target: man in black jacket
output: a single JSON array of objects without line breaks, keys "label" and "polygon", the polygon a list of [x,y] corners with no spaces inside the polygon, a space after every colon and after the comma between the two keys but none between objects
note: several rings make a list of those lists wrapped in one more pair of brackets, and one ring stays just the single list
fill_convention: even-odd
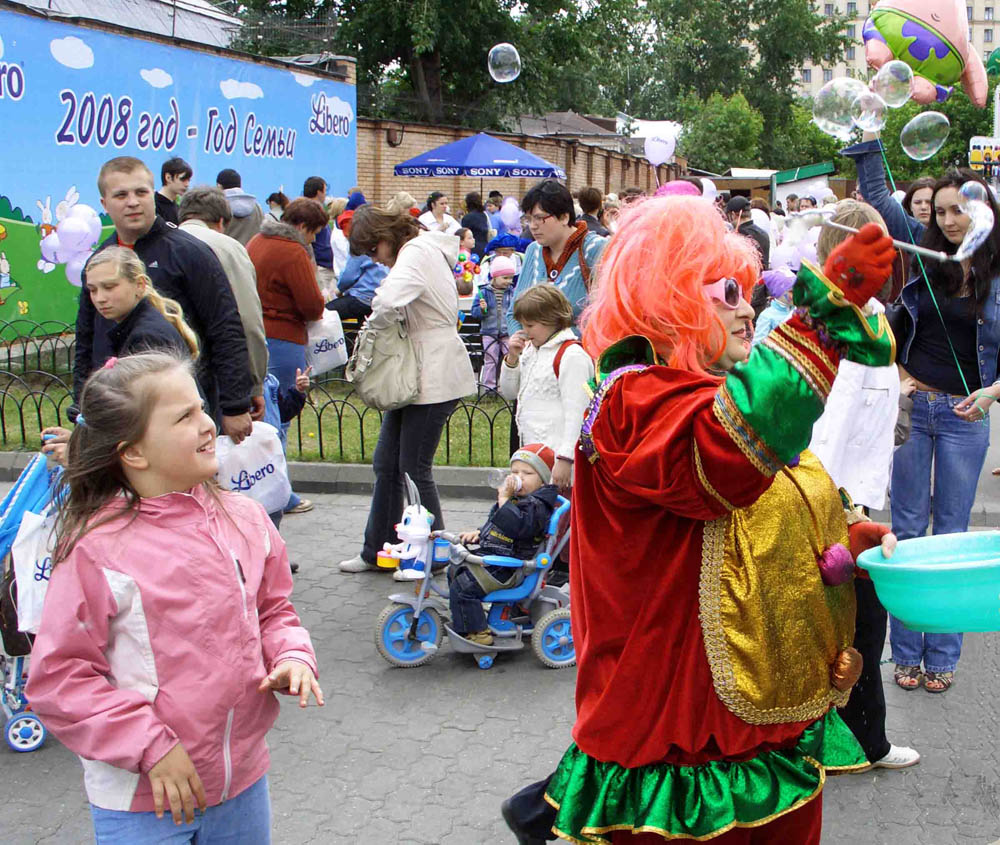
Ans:
[{"label": "man in black jacket", "polygon": [[[153,175],[142,161],[131,157],[118,157],[104,164],[97,179],[102,205],[115,224],[115,232],[98,249],[117,244],[133,248],[143,261],[158,292],[179,302],[189,324],[199,337],[202,353],[198,361],[197,376],[210,413],[221,425],[222,432],[239,442],[251,433],[251,379],[246,341],[236,303],[224,270],[213,252],[203,243],[166,222],[155,214]],[[86,287],[86,267],[76,324],[76,347],[74,373],[74,397],[78,402],[86,377],[111,355],[108,332],[114,325],[95,311]]]}]

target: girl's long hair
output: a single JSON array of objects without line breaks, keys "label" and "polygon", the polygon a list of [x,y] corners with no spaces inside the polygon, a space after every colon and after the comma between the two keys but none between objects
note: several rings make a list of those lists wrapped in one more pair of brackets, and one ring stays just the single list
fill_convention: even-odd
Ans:
[{"label": "girl's long hair", "polygon": [[[153,351],[120,358],[111,366],[96,370],[88,379],[81,394],[80,404],[81,416],[69,439],[65,471],[62,475],[58,492],[59,516],[53,563],[60,563],[87,531],[121,516],[137,516],[140,498],[125,475],[120,458],[121,452],[142,439],[157,399],[158,377],[174,369],[181,369],[193,377],[193,366],[189,360],[165,352]],[[94,520],[99,511],[118,497],[123,497],[124,507],[111,509],[104,517]]]},{"label": "girl's long hair", "polygon": [[[967,182],[976,181],[986,189],[987,201],[994,215],[994,226],[991,234],[971,258],[971,268],[974,274],[974,299],[977,311],[981,309],[989,294],[993,277],[1000,273],[1000,210],[991,192],[980,177],[967,168],[952,168],[934,184],[932,202],[935,208],[938,192],[946,187],[959,188]],[[923,265],[934,288],[949,297],[957,295],[965,284],[964,270],[958,262],[923,261]],[[953,255],[957,250],[958,246],[950,242],[938,226],[936,213],[934,209],[920,245]]]},{"label": "girl's long hair", "polygon": [[145,284],[144,296],[156,308],[178,332],[190,351],[192,360],[197,359],[200,351],[198,337],[185,320],[182,307],[175,300],[162,296],[155,288],[147,273],[144,263],[132,249],[120,246],[110,246],[95,254],[88,263],[88,270],[108,263],[114,265],[116,274],[135,286],[142,280]]},{"label": "girl's long hair", "polygon": [[589,305],[582,316],[584,348],[595,360],[611,345],[633,334],[647,337],[669,366],[707,375],[709,366],[724,352],[728,335],[710,300],[704,294],[703,287],[721,278],[734,277],[748,298],[760,275],[761,265],[756,246],[747,238],[730,231],[714,206],[701,197],[679,197],[649,198],[623,209],[617,230],[608,243],[599,263]]}]

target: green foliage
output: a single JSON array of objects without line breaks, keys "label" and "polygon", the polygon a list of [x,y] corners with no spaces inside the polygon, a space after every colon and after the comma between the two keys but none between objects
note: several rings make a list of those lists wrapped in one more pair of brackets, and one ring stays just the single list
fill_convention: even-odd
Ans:
[{"label": "green foliage", "polygon": [[678,107],[684,128],[680,138],[680,149],[693,167],[722,174],[730,167],[758,167],[759,144],[764,124],[763,116],[749,104],[742,93],[736,93],[727,98],[718,93],[713,93],[704,101],[691,92],[679,99]]}]

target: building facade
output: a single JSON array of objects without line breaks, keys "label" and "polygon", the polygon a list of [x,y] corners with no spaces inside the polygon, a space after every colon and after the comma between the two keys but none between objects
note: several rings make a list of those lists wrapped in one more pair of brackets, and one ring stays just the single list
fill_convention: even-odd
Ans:
[{"label": "building facade", "polygon": [[[827,64],[806,63],[799,73],[799,89],[801,93],[810,96],[815,95],[826,82],[838,77],[851,76],[867,80],[869,75],[865,60],[865,52],[861,32],[865,20],[876,3],[871,0],[823,0],[814,4],[818,13],[827,17],[838,14],[847,16],[846,31],[850,43],[840,61]],[[993,49],[1000,46],[1000,0],[967,0],[966,9],[971,47],[979,53],[985,63]]]}]

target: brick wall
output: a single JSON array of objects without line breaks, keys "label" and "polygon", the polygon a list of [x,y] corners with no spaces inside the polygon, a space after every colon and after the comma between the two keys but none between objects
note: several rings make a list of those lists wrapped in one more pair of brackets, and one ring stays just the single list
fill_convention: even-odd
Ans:
[{"label": "brick wall", "polygon": [[[383,205],[398,191],[406,190],[422,205],[428,194],[437,189],[448,194],[453,210],[457,210],[466,192],[480,191],[480,179],[467,177],[421,178],[393,176],[393,167],[430,149],[475,134],[474,130],[358,117],[357,123],[357,161],[358,183],[368,200]],[[501,133],[489,133],[563,168],[567,175],[567,186],[574,192],[591,184],[606,193],[621,192],[624,188],[637,185],[652,194],[656,186],[653,170],[644,159],[580,143]],[[522,196],[535,180],[503,178],[482,180],[483,197],[491,190],[499,190],[505,195]],[[661,182],[675,177],[677,165],[658,167]],[[398,146],[389,146],[389,135],[397,138],[401,129],[402,139]]]}]

